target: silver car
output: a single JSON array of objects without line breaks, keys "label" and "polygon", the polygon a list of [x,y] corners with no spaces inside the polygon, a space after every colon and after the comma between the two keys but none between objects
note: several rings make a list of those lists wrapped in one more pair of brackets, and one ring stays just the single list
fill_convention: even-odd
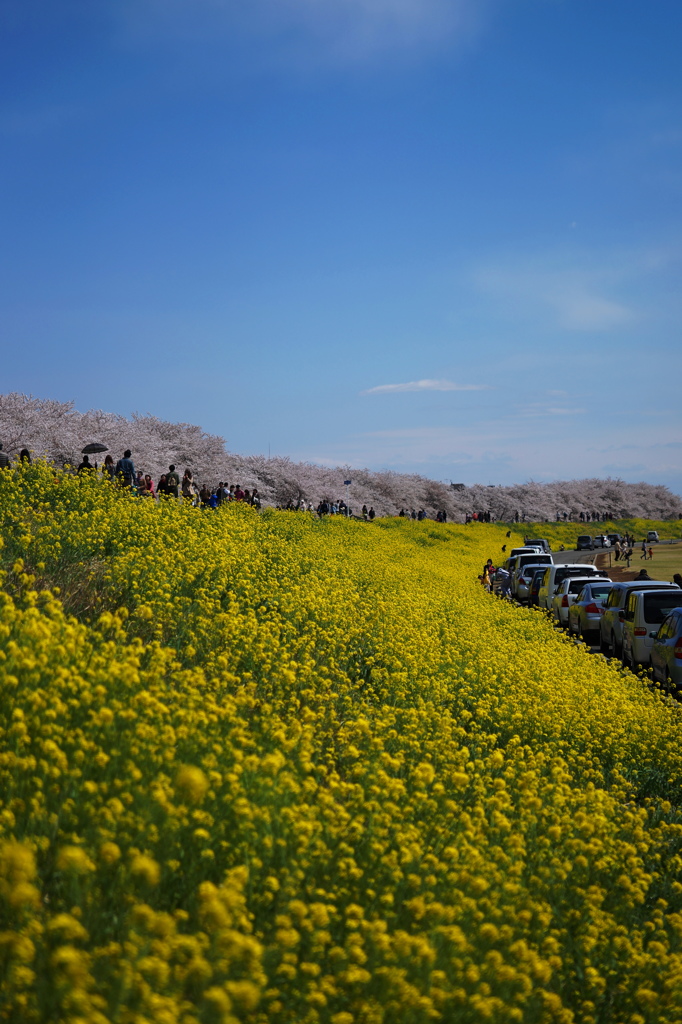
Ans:
[{"label": "silver car", "polygon": [[536,566],[545,565],[552,566],[552,556],[544,554],[534,553],[529,554],[527,553],[515,556],[510,561],[508,568],[512,575],[512,593],[516,596],[518,581],[524,566],[532,564]]},{"label": "silver car", "polygon": [[667,588],[654,590],[634,591],[629,594],[624,611],[622,654],[622,663],[635,671],[641,666],[648,666],[653,645],[653,636],[670,612],[679,605],[682,598],[681,591]]},{"label": "silver car", "polygon": [[613,585],[606,601],[604,614],[600,623],[600,648],[602,653],[618,658],[622,658],[622,645],[624,610],[628,595],[632,590],[657,589],[670,588],[679,590],[676,584],[666,581],[651,580],[640,581],[617,582]]},{"label": "silver car", "polygon": [[586,583],[594,578],[590,575],[577,577],[569,576],[561,582],[552,600],[551,611],[554,621],[564,628],[568,627],[570,609],[582,591]]},{"label": "silver car", "polygon": [[576,600],[569,608],[568,633],[579,636],[590,645],[599,643],[601,619],[604,613],[604,605],[613,584],[610,580],[588,582],[584,585]]},{"label": "silver car", "polygon": [[656,633],[652,634],[653,645],[650,656],[654,679],[660,682],[669,690],[676,690],[682,687],[682,606],[672,609]]},{"label": "silver car", "polygon": [[522,568],[516,580],[516,596],[518,601],[522,603],[528,602],[529,598],[531,584],[534,576],[537,571],[543,571],[547,567],[543,564],[531,563]]}]

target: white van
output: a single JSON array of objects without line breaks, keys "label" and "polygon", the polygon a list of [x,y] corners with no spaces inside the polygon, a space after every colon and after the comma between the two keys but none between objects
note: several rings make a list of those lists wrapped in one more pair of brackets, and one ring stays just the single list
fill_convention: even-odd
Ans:
[{"label": "white van", "polygon": [[652,589],[674,589],[679,593],[679,589],[675,583],[661,580],[649,580],[647,581],[636,581],[618,582],[614,584],[604,605],[604,613],[600,622],[600,649],[603,654],[618,658],[622,657],[624,610],[630,592]]},{"label": "white van", "polygon": [[538,606],[551,612],[552,608],[552,602],[559,585],[568,577],[589,577],[608,578],[605,574],[592,565],[581,563],[553,565],[548,568],[543,579],[538,595]]},{"label": "white van", "polygon": [[624,611],[622,642],[622,663],[636,671],[640,666],[649,666],[654,635],[669,613],[680,605],[682,594],[679,588],[654,589],[648,588],[642,591],[631,591],[628,596]]}]

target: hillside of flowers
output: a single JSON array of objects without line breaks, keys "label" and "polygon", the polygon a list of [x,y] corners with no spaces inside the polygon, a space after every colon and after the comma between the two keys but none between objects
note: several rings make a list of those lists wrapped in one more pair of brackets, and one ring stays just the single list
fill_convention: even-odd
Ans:
[{"label": "hillside of flowers", "polygon": [[95,478],[78,478],[39,463],[0,472],[0,991],[0,1021],[81,1024],[425,1024],[432,1021],[655,1024],[682,1020],[682,751],[678,705],[648,689],[645,682],[557,635],[538,612],[517,609],[486,594],[476,579],[488,554],[505,542],[505,528],[474,523],[466,527],[388,519],[371,524],[230,505],[215,511],[140,499]]},{"label": "hillside of flowers", "polygon": [[[150,415],[123,416],[94,409],[81,414],[72,403],[12,393],[0,395],[0,444],[15,459],[23,448],[58,465],[79,465],[82,448],[90,442],[103,443],[112,451],[115,463],[127,447],[132,450],[136,468],[151,474],[155,482],[171,463],[192,470],[195,480],[212,488],[220,481],[258,489],[264,504],[285,507],[303,500],[317,506],[321,500],[346,500],[357,514],[364,504],[374,508],[378,516],[395,515],[402,508],[408,512],[423,508],[431,518],[444,509],[450,520],[463,523],[467,514],[489,514],[497,521],[555,522],[557,513],[578,519],[581,513],[619,518],[636,517],[659,520],[677,519],[682,513],[682,498],[664,486],[647,483],[629,483],[619,479],[588,479],[542,483],[531,481],[511,486],[456,485],[454,489],[447,483],[412,474],[295,462],[284,456],[242,455],[228,450],[224,438],[204,432],[199,426],[165,421]],[[343,481],[352,480],[349,491]]]}]

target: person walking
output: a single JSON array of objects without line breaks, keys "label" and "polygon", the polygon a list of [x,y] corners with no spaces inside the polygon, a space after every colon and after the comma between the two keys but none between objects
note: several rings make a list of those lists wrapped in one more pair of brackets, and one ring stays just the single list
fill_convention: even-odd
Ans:
[{"label": "person walking", "polygon": [[646,544],[644,540],[643,539],[641,546],[641,551],[640,560],[645,558],[645,561],[647,557],[647,553]]},{"label": "person walking", "polygon": [[194,495],[193,480],[191,469],[187,468],[186,469],[183,476],[181,488],[183,498],[193,499]]},{"label": "person walking", "polygon": [[3,449],[2,443],[0,446],[0,469],[10,468],[10,461],[9,457]]},{"label": "person walking", "polygon": [[374,509],[372,508],[374,507],[370,507],[368,514],[368,517],[370,521],[374,520],[376,514]]},{"label": "person walking", "polygon": [[120,479],[123,486],[132,488],[136,479],[136,474],[134,464],[131,457],[131,450],[127,449],[124,452],[123,458],[118,461],[115,468],[115,476]]},{"label": "person walking", "polygon": [[108,453],[105,458],[103,470],[104,476],[108,478],[113,483],[115,479],[115,467],[113,457]]},{"label": "person walking", "polygon": [[89,471],[94,471],[94,466],[90,463],[89,458],[86,453],[77,469],[77,475]]},{"label": "person walking", "polygon": [[19,459],[20,463],[31,464],[32,462],[31,456],[29,451],[27,448],[23,448],[19,455]]}]

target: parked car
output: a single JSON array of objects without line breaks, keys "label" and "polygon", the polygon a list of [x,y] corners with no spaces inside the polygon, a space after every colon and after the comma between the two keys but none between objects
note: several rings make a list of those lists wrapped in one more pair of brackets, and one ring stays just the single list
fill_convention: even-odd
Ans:
[{"label": "parked car", "polygon": [[659,543],[659,535],[656,530],[652,530],[647,532],[647,537],[646,539],[647,543]]},{"label": "parked car", "polygon": [[582,591],[586,582],[594,578],[588,575],[587,577],[579,576],[567,576],[560,584],[553,598],[551,611],[554,619],[559,625],[565,628],[568,626],[570,609]]},{"label": "parked car", "polygon": [[524,538],[524,543],[529,546],[538,548],[543,552],[547,554],[551,553],[551,548],[547,539],[543,538]]},{"label": "parked car", "polygon": [[552,556],[533,552],[516,555],[514,558],[509,560],[508,568],[512,575],[512,594],[516,594],[517,581],[521,571],[525,565],[533,563],[539,565],[552,565]]},{"label": "parked car", "polygon": [[611,547],[611,543],[607,535],[597,535],[593,538],[594,546],[595,547],[607,548]]},{"label": "parked car", "polygon": [[609,533],[607,536],[612,546],[619,542],[622,543],[624,538],[618,533]]},{"label": "parked car", "polygon": [[542,567],[536,568],[529,588],[528,603],[529,607],[533,607],[538,606],[538,596],[544,575],[546,571],[546,566],[540,566]]},{"label": "parked car", "polygon": [[552,601],[558,587],[564,579],[570,576],[600,577],[604,578],[605,574],[592,565],[581,563],[554,565],[547,568],[538,593],[538,606],[551,612]]},{"label": "parked car", "polygon": [[576,546],[576,550],[594,550],[594,544],[592,536],[588,535],[580,535],[577,539]]},{"label": "parked car", "polygon": [[587,643],[591,645],[599,643],[601,619],[604,613],[604,603],[613,585],[612,581],[600,580],[586,583],[569,609],[568,632],[581,637]]},{"label": "parked car", "polygon": [[649,666],[653,641],[652,632],[656,632],[669,613],[681,603],[682,595],[678,587],[677,593],[669,588],[629,592],[624,611],[622,650],[622,663],[636,671],[640,666]]},{"label": "parked car", "polygon": [[680,598],[681,605],[671,610],[656,633],[652,638],[653,642],[650,653],[651,665],[654,679],[662,683],[667,689],[674,690],[682,688],[682,598]]},{"label": "parked car", "polygon": [[525,546],[519,547],[512,548],[508,556],[508,560],[517,555],[522,554],[536,552],[539,550],[534,546]]},{"label": "parked car", "polygon": [[515,594],[519,602],[523,603],[529,600],[531,582],[537,572],[543,573],[546,568],[546,563],[539,563],[533,562],[523,566],[519,573],[516,582],[516,587]]},{"label": "parked car", "polygon": [[679,591],[676,584],[665,581],[639,581],[617,582],[610,590],[600,624],[600,648],[603,654],[622,658],[622,630],[623,620],[622,615],[628,595],[632,591],[651,589],[664,589],[668,588]]}]

